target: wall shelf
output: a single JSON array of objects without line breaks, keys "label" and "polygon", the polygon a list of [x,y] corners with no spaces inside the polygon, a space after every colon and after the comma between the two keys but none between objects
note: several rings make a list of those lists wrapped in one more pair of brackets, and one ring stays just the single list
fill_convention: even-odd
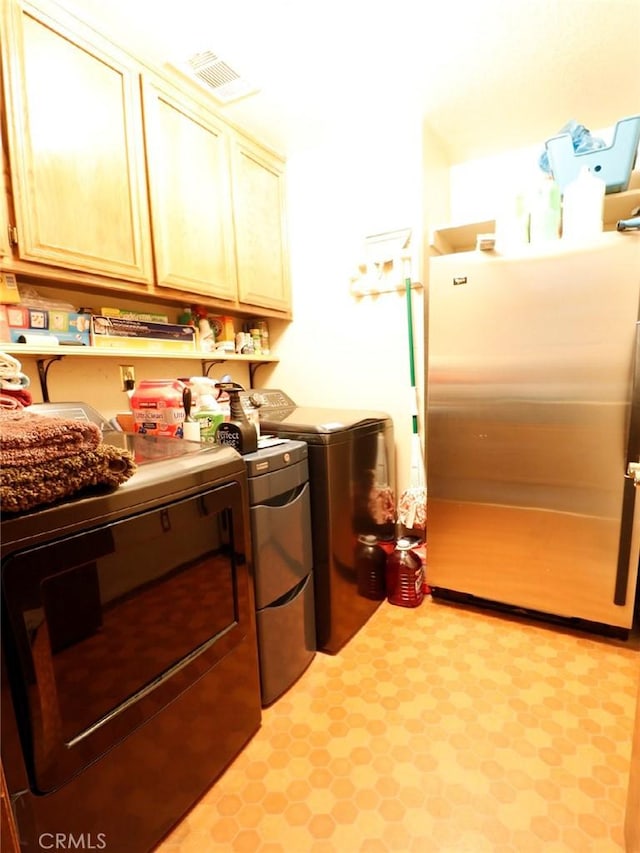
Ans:
[{"label": "wall shelf", "polygon": [[203,375],[207,375],[210,365],[225,362],[241,362],[249,365],[250,386],[253,386],[255,371],[263,364],[279,362],[279,358],[269,355],[240,354],[212,351],[174,352],[145,350],[141,351],[124,349],[65,346],[64,345],[41,347],[9,343],[0,343],[0,350],[18,358],[25,356],[36,357],[40,383],[44,403],[49,401],[47,382],[48,371],[52,364],[68,356],[74,358],[115,358],[129,361],[140,358],[151,359],[200,361]]},{"label": "wall shelf", "polygon": [[432,231],[431,240],[431,252],[435,255],[442,255],[475,250],[477,235],[481,233],[494,233],[496,225],[495,220],[486,220],[479,222],[467,223],[455,226],[437,228]]},{"label": "wall shelf", "polygon": [[[431,234],[430,248],[432,256],[475,251],[478,234],[494,233],[496,229],[495,219],[476,222],[435,228]],[[603,232],[615,231],[618,220],[631,217],[633,211],[640,206],[640,186],[622,192],[608,194],[604,196],[603,217]]]}]

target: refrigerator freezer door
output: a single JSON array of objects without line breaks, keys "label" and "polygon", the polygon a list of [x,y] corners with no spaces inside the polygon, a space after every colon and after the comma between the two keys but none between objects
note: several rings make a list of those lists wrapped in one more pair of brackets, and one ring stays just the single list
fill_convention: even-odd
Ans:
[{"label": "refrigerator freezer door", "polygon": [[560,246],[554,255],[503,258],[471,253],[438,257],[431,260],[429,306],[427,456],[428,492],[428,581],[433,587],[457,591],[523,608],[621,627],[631,626],[638,565],[638,507],[634,513],[625,604],[614,603],[632,391],[634,347],[640,285],[640,241],[633,236],[603,235],[592,248],[576,253]]}]

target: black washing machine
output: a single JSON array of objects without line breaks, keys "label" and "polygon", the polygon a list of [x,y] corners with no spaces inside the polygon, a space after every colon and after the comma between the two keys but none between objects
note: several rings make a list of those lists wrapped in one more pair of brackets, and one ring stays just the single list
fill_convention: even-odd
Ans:
[{"label": "black washing machine", "polygon": [[299,407],[281,390],[257,389],[242,395],[244,404],[259,404],[261,433],[306,443],[308,448],[317,649],[327,653],[336,654],[365,623],[380,604],[380,600],[373,600],[358,593],[355,557],[359,535],[372,534],[391,543],[395,537],[395,457],[393,423],[389,415],[376,411]]},{"label": "black washing machine", "polygon": [[256,609],[262,704],[267,707],[286,691],[308,667],[316,653],[313,575],[313,561],[307,443],[272,438],[261,439],[258,451],[243,456],[247,468],[253,549]]}]

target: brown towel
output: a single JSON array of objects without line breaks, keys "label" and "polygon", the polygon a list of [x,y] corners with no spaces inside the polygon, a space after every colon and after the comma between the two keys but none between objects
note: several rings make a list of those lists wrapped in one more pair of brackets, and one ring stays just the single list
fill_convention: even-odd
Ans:
[{"label": "brown towel", "polygon": [[23,410],[8,410],[0,409],[0,466],[28,466],[74,455],[97,448],[103,438],[100,429],[95,423],[40,415]]},{"label": "brown towel", "polygon": [[104,486],[114,488],[128,480],[137,469],[130,452],[104,444],[93,449],[64,458],[53,459],[35,466],[3,466],[0,487],[0,505],[3,512],[21,512],[52,503],[64,497],[75,496],[87,487]]}]

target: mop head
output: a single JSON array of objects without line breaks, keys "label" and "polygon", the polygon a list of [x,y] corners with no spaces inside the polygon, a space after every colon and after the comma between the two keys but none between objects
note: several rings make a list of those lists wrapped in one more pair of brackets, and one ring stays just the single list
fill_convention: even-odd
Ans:
[{"label": "mop head", "polygon": [[372,489],[369,496],[368,506],[369,512],[372,518],[377,525],[382,525],[395,522],[395,507],[393,490],[387,485],[380,485],[376,483]]},{"label": "mop head", "polygon": [[427,514],[426,503],[426,487],[422,486],[413,486],[405,490],[401,496],[398,507],[398,520],[405,528],[412,529],[426,530],[426,518]]}]

